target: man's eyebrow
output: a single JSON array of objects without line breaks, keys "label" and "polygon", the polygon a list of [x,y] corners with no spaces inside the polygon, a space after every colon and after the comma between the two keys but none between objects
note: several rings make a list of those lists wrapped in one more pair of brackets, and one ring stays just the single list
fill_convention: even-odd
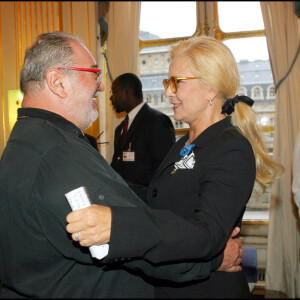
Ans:
[{"label": "man's eyebrow", "polygon": [[98,64],[93,64],[95,65],[91,65],[91,68],[98,68]]}]

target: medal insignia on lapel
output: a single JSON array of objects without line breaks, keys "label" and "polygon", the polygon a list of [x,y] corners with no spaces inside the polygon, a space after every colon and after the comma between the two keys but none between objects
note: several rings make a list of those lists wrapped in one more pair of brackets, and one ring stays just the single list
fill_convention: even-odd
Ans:
[{"label": "medal insignia on lapel", "polygon": [[193,168],[195,164],[195,156],[193,151],[192,153],[192,150],[195,146],[195,144],[188,144],[190,145],[186,145],[180,152],[180,154],[181,160],[175,163],[174,166],[175,167],[173,171],[172,170],[171,175],[175,173],[177,169],[193,169]]}]

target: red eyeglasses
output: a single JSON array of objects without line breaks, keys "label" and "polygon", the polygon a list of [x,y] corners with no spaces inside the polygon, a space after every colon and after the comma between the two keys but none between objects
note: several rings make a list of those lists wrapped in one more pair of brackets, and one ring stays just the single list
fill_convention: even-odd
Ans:
[{"label": "red eyeglasses", "polygon": [[83,71],[97,73],[97,85],[99,86],[101,81],[101,77],[102,71],[101,69],[85,68],[69,67],[59,67],[57,68],[58,70],[62,69],[66,69],[79,71]]}]

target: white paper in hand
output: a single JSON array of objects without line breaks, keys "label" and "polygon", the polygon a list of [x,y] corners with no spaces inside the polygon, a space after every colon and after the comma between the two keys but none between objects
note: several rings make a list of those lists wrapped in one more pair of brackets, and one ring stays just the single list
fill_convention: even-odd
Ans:
[{"label": "white paper in hand", "polygon": [[[91,205],[91,202],[86,191],[84,187],[80,187],[76,189],[71,191],[66,194],[65,195],[68,201],[70,206],[73,211],[79,209],[81,209],[87,207]],[[101,259],[107,255],[109,250],[109,245],[107,244],[103,244],[105,245],[96,245],[89,247],[92,257],[99,259]]]}]

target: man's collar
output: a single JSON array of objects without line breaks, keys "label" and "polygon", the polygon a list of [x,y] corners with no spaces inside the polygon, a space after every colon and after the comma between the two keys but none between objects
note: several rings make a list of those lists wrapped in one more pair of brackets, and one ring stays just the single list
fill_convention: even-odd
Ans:
[{"label": "man's collar", "polygon": [[135,117],[138,113],[142,107],[145,103],[146,102],[143,102],[141,103],[134,108],[128,113],[129,120],[128,129],[134,119]]},{"label": "man's collar", "polygon": [[19,108],[18,111],[18,120],[21,119],[30,117],[31,118],[36,118],[43,119],[55,124],[56,126],[61,128],[64,130],[71,132],[79,137],[83,139],[84,138],[84,134],[83,133],[77,126],[60,115],[56,114],[56,113],[41,109],[35,108]]}]

